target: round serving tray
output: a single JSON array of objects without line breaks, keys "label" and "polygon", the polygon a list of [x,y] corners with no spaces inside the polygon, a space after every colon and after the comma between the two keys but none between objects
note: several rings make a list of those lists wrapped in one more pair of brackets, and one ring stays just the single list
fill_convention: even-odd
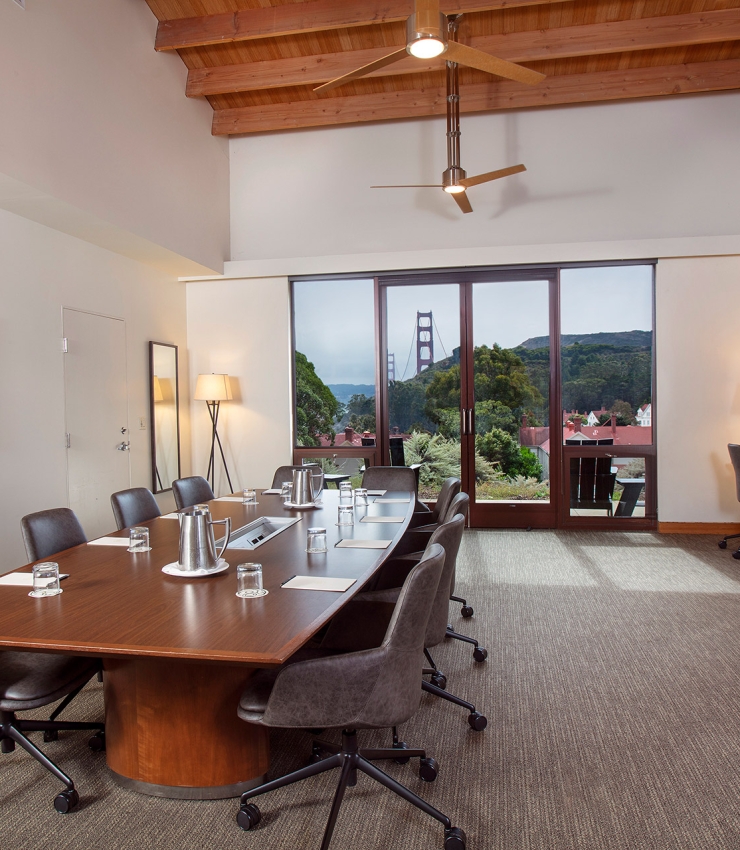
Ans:
[{"label": "round serving tray", "polygon": [[218,574],[228,569],[230,564],[224,559],[219,559],[218,563],[216,568],[208,570],[204,569],[196,570],[184,570],[180,569],[177,562],[173,562],[164,566],[161,571],[172,576],[188,578],[197,578],[210,576]]}]

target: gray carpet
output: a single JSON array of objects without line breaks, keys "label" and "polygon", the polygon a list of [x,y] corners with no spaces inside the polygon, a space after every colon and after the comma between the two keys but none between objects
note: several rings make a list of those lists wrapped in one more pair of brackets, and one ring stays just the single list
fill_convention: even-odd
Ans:
[{"label": "gray carpet", "polygon": [[[740,563],[718,549],[715,538],[626,533],[467,531],[459,561],[458,593],[468,597],[476,612],[472,620],[461,620],[458,606],[451,606],[452,623],[489,647],[489,661],[477,665],[467,645],[448,640],[434,655],[448,677],[448,689],[474,701],[489,718],[488,730],[477,734],[468,727],[465,711],[425,694],[418,714],[401,731],[409,745],[424,745],[442,766],[436,783],[422,784],[413,765],[390,765],[387,770],[443,810],[467,832],[469,850],[634,850],[702,850],[740,846]],[[69,734],[44,747],[77,781],[83,803],[68,816],[57,815],[50,804],[59,785],[22,751],[2,756],[2,791],[0,795],[0,850],[64,850],[68,848],[298,850],[319,846],[336,776],[317,778],[259,799],[264,821],[256,831],[243,834],[234,823],[237,801],[183,802],[150,798],[121,790],[107,778],[104,757],[87,751],[86,734]],[[332,849],[443,848],[442,827],[362,776],[345,798]],[[307,733],[274,733],[272,776],[305,764],[311,740]],[[66,713],[69,719],[102,716],[102,687],[94,683]],[[362,742],[387,743],[388,735],[381,732],[362,735]]]}]

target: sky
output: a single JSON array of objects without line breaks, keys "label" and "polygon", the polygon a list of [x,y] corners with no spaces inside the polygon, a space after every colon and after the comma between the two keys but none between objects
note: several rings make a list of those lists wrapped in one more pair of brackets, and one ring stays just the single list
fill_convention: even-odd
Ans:
[{"label": "sky", "polygon": [[[375,384],[373,280],[364,280],[298,281],[294,285],[296,348],[308,357],[325,383]],[[561,330],[563,334],[648,330],[652,329],[652,266],[614,266],[561,270]],[[417,311],[434,313],[434,360],[441,360],[460,345],[460,324],[459,287],[455,284],[421,284],[388,287],[388,351],[394,353],[397,379],[413,377],[416,364],[414,337]],[[473,327],[474,345],[499,343],[503,348],[515,347],[529,338],[548,335],[548,285],[546,281],[513,281],[475,284],[473,298]]]}]

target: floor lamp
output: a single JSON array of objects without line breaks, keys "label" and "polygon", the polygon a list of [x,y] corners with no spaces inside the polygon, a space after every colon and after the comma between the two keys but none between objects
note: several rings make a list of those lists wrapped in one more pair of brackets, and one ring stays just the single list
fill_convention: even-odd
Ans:
[{"label": "floor lamp", "polygon": [[230,490],[229,492],[234,492],[217,428],[220,403],[232,399],[228,374],[200,374],[197,379],[194,400],[205,400],[207,405],[212,424],[212,434],[209,463],[206,478],[210,478],[211,489],[215,491],[215,448],[217,442]]}]

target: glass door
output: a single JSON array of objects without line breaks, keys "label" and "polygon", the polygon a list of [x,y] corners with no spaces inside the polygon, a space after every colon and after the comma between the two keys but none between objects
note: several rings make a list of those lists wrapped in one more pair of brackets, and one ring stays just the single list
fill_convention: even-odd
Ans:
[{"label": "glass door", "polygon": [[554,527],[557,520],[551,478],[557,478],[557,464],[550,462],[551,387],[553,358],[551,351],[555,281],[540,272],[538,276],[503,277],[498,275],[464,284],[466,335],[463,393],[462,439],[466,473],[465,487],[471,498],[471,523],[478,527]]}]

